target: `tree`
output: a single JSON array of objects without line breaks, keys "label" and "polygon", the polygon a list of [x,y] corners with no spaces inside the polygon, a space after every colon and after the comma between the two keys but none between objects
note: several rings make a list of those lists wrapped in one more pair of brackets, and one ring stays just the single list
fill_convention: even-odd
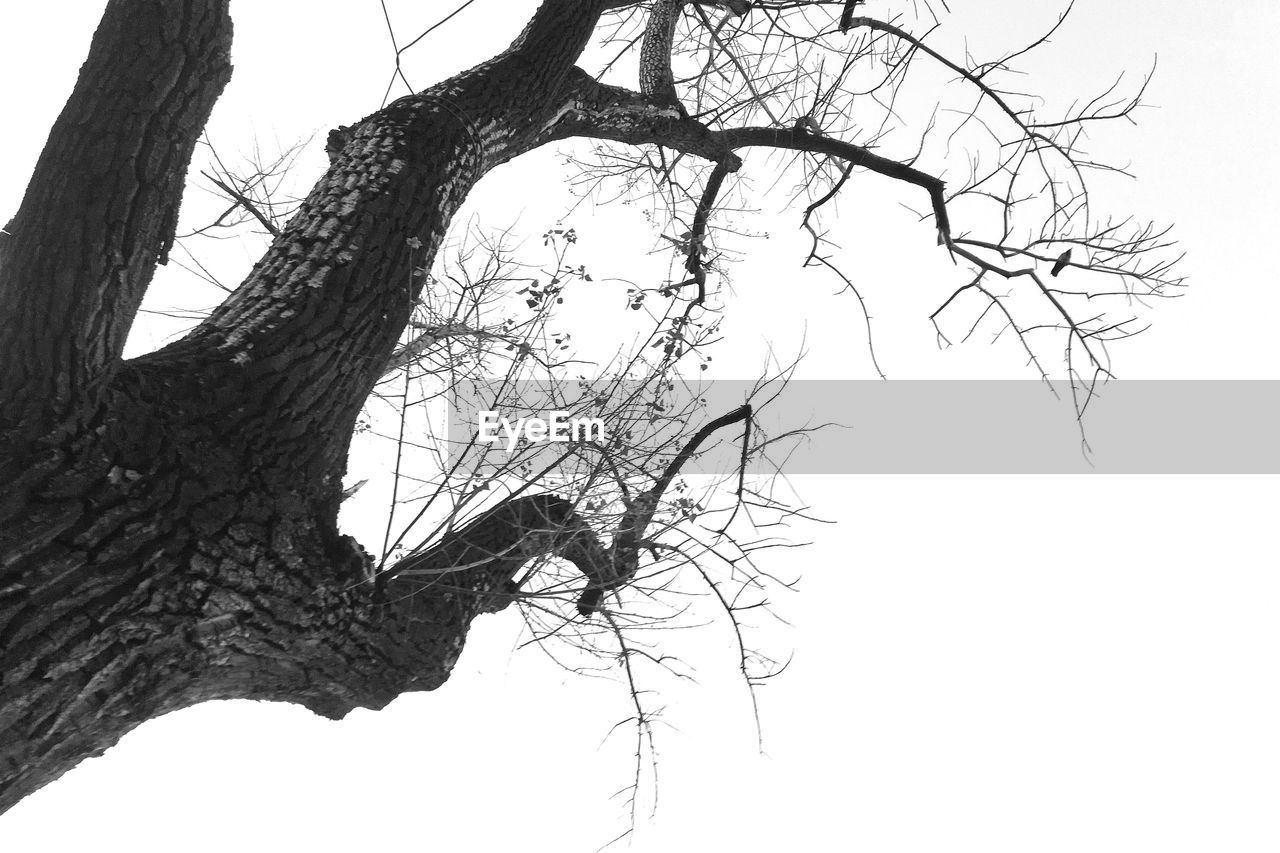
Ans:
[{"label": "tree", "polygon": [[[1130,334],[1132,321],[1078,306],[1167,295],[1175,286],[1162,229],[1094,218],[1084,176],[1101,166],[1078,151],[1085,127],[1131,116],[1139,100],[1109,93],[1047,120],[995,82],[1024,51],[982,63],[949,59],[916,30],[929,22],[859,16],[856,1],[546,0],[510,48],[488,62],[388,104],[328,138],[331,165],[288,221],[278,225],[235,183],[219,178],[231,199],[273,231],[272,243],[246,280],[184,339],[136,359],[122,359],[124,343],[157,265],[168,260],[187,171],[202,129],[230,72],[231,24],[227,1],[110,0],[73,93],[51,133],[20,208],[0,239],[0,471],[10,485],[0,503],[0,809],[11,805],[152,717],[214,698],[291,701],[331,718],[445,681],[473,618],[522,594],[515,574],[537,556],[566,557],[582,575],[571,597],[582,616],[611,619],[603,597],[635,579],[645,550],[661,550],[648,529],[681,464],[714,427],[750,422],[750,408],[726,413],[695,435],[645,451],[648,487],[632,492],[616,477],[623,504],[604,533],[580,503],[547,493],[513,495],[399,563],[378,564],[336,525],[348,448],[365,403],[388,371],[420,362],[436,342],[461,335],[513,346],[500,330],[454,327],[422,315],[430,270],[462,199],[488,171],[538,146],[575,137],[601,140],[600,156],[579,163],[587,186],[649,196],[684,271],[658,288],[637,289],[633,305],[665,299],[654,330],[662,358],[644,380],[658,383],[705,344],[722,257],[711,224],[750,148],[789,153],[793,172],[813,243],[807,262],[846,276],[828,256],[821,215],[862,169],[917,191],[942,250],[973,273],[940,310],[976,299],[975,324],[994,316],[1047,379],[1038,338],[1057,335],[1070,388],[1085,395],[1109,370],[1105,342]],[[914,111],[922,95],[906,84],[923,57],[926,103],[954,76],[972,97],[946,139],[925,119],[914,150],[885,156],[900,111]],[[963,179],[949,184],[916,162],[958,138],[973,152]],[[1087,271],[1116,286],[1070,291],[1040,275]],[[638,91],[600,80],[629,56],[638,61]],[[616,51],[595,75],[578,64],[593,39]],[[1027,284],[1025,292],[997,290],[993,278]],[[974,136],[997,141],[986,161]]]}]

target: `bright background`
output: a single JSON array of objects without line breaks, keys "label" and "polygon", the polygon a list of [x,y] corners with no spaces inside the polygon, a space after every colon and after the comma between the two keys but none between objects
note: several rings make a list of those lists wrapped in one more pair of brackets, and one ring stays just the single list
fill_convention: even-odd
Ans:
[{"label": "bright background", "polygon": [[[641,851],[819,849],[874,851],[1260,851],[1280,848],[1280,679],[1280,587],[1275,574],[1271,477],[808,477],[795,485],[832,525],[797,531],[814,546],[781,554],[765,566],[803,575],[802,591],[775,602],[792,627],[761,636],[765,649],[795,662],[761,694],[765,750],[760,754],[725,626],[677,641],[700,683],[662,683],[658,813],[640,823],[631,847]],[[535,649],[514,652],[520,625],[510,613],[480,619],[446,687],[332,724],[294,706],[217,702],[153,721],[0,818],[0,841],[9,849],[245,850],[362,848],[593,851],[627,826],[613,792],[630,781],[630,732],[609,730],[630,713],[621,683],[564,674]],[[1175,222],[1193,287],[1185,298],[1157,306],[1153,331],[1116,351],[1122,378],[1277,378],[1274,321],[1279,311],[1270,192],[1276,184],[1280,65],[1273,43],[1280,7],[1262,0],[1213,7],[1183,2],[1082,0],[1027,88],[1059,92],[1160,65],[1138,127],[1102,135],[1095,144],[1131,162],[1141,181],[1111,194],[1115,209]],[[376,1],[236,3],[235,78],[218,106],[209,132],[225,153],[317,136],[298,168],[315,175],[326,130],[376,109],[391,68],[385,27]],[[959,277],[896,201],[911,200],[866,178],[834,229],[876,317],[880,360],[891,378],[1026,376],[1009,348],[974,345],[938,353],[926,316]],[[801,274],[794,212],[780,217],[767,200],[752,227],[770,233],[737,269],[721,375],[750,376],[768,346],[793,354],[804,338],[804,376],[864,378],[870,374],[855,308],[822,273]],[[0,114],[5,116],[0,218],[13,212],[48,129],[71,87],[102,2],[6,6],[0,28]],[[557,156],[542,151],[490,175],[474,193],[468,209],[536,237],[569,206]],[[499,51],[526,20],[532,0],[481,0],[411,57],[410,79],[422,86]],[[569,215],[593,269],[641,282],[665,268],[635,211],[599,209]],[[1052,21],[1050,4],[951,3],[972,26],[972,47],[1011,45]],[[454,7],[440,2],[389,3],[399,33],[410,36]],[[151,305],[205,298],[190,280],[166,270]],[[170,321],[149,315],[131,345],[145,350],[178,331]],[[253,252],[231,246],[219,260],[229,270],[247,268]],[[209,203],[193,186],[188,209]]]}]

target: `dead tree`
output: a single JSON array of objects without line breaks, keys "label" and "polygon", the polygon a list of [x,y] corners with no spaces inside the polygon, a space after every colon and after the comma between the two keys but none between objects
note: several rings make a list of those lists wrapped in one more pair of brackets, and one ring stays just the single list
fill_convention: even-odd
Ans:
[{"label": "dead tree", "polygon": [[[780,97],[760,44],[796,15],[817,16],[818,37],[848,55],[887,63],[892,83],[910,57],[935,55],[927,43],[892,22],[854,16],[854,2],[546,0],[507,51],[429,88],[399,99],[328,136],[331,164],[287,223],[266,219],[273,242],[244,281],[186,337],[145,356],[124,361],[122,349],[156,267],[168,258],[188,166],[205,121],[231,72],[229,0],[110,0],[75,88],[50,134],[20,208],[0,238],[0,635],[0,811],[151,718],[214,698],[286,700],[335,719],[358,707],[379,708],[404,692],[435,689],[446,680],[476,614],[499,607],[516,571],[538,552],[567,555],[582,571],[582,611],[634,575],[656,495],[639,494],[611,537],[601,540],[578,523],[572,507],[547,495],[518,497],[446,541],[375,574],[368,554],[336,528],[348,447],[361,407],[400,350],[424,281],[413,269],[430,265],[461,202],[485,174],[538,145],[583,136],[710,167],[707,186],[684,194],[696,209],[680,245],[689,279],[663,288],[687,317],[707,301],[711,210],[747,148],[763,147],[803,154],[814,187],[834,195],[854,168],[906,183],[921,193],[943,249],[978,270],[970,289],[1004,304],[984,283],[991,276],[1027,276],[1059,312],[1058,322],[1087,350],[1103,334],[1068,315],[1063,296],[1032,271],[1004,267],[1006,258],[1054,262],[1058,232],[1019,246],[1012,228],[988,241],[953,232],[950,194],[941,177],[842,137],[838,77],[800,73],[789,84],[817,83],[817,101]],[[949,65],[1021,133],[1023,158],[1071,156],[1056,127],[1035,123],[984,81],[997,68]],[[609,37],[643,47],[639,90],[603,83],[576,63],[608,12]],[[1117,263],[1151,247],[1152,231],[1126,244],[1107,231],[1077,238],[1077,266],[1131,275]],[[989,192],[991,181],[976,170],[963,189],[1014,210],[1021,199]],[[701,69],[689,77],[672,71],[672,57],[694,57]],[[1054,208],[1055,222],[1073,218],[1070,195]],[[452,577],[446,588],[422,580],[443,567]],[[1087,109],[1061,125],[1068,129],[1099,116]],[[675,170],[641,164],[671,182]],[[1007,174],[1019,166],[1005,158],[993,171]]]}]

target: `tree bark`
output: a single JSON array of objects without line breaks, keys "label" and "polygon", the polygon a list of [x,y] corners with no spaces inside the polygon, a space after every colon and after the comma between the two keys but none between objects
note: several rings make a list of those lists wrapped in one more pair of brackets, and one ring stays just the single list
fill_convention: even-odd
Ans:
[{"label": "tree bark", "polygon": [[73,426],[77,412],[88,410],[109,380],[158,259],[166,256],[172,241],[187,168],[200,133],[230,74],[231,25],[225,0],[112,0],[96,33],[72,95],[50,133],[19,210],[0,238],[0,386],[5,404],[0,410],[0,431],[12,439],[40,435],[56,425]]},{"label": "tree bark", "polygon": [[[0,812],[148,719],[208,699],[243,698],[290,701],[336,719],[356,707],[379,708],[403,692],[434,689],[446,680],[475,615],[495,608],[514,570],[511,560],[494,560],[432,578],[395,577],[382,590],[369,582],[369,556],[336,529],[341,482],[354,421],[409,318],[422,279],[413,270],[430,265],[453,215],[473,185],[488,171],[547,139],[574,98],[575,64],[607,0],[547,0],[506,53],[421,93],[403,98],[353,125],[325,175],[237,291],[184,339],[139,359],[121,361],[123,343],[156,264],[167,252],[192,148],[229,73],[230,24],[226,0],[111,0],[71,98],[54,128],[20,209],[0,241],[0,473],[8,487],[0,497]],[[565,545],[552,536],[545,551]]]}]

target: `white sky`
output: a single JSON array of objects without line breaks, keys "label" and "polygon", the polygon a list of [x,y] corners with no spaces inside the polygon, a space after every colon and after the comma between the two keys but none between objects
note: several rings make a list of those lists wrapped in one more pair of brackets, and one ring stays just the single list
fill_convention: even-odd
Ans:
[{"label": "white sky", "polygon": [[[804,573],[803,591],[777,603],[793,628],[765,636],[767,648],[795,664],[761,694],[766,756],[756,753],[749,709],[723,628],[680,641],[680,652],[698,664],[699,685],[663,683],[659,811],[639,826],[632,850],[1088,851],[1276,850],[1280,840],[1273,809],[1280,791],[1280,596],[1272,539],[1274,479],[1259,477],[914,477],[806,478],[801,494],[838,525],[806,531],[816,545],[775,558],[780,571]],[[534,649],[512,654],[519,628],[513,612],[479,620],[449,684],[334,724],[291,706],[215,703],[152,722],[0,818],[6,849],[172,850],[293,849],[595,850],[626,825],[612,792],[628,782],[630,735],[605,736],[629,711],[619,682],[565,676]],[[1083,0],[1028,87],[1057,92],[1160,64],[1140,125],[1095,142],[1131,162],[1141,181],[1116,193],[1114,208],[1175,222],[1193,287],[1185,298],[1157,306],[1152,332],[1115,351],[1123,378],[1277,378],[1273,325],[1279,310],[1269,193],[1276,184],[1280,65],[1273,43],[1280,7],[1261,0],[1221,5]],[[390,68],[384,27],[376,1],[236,3],[235,77],[209,129],[230,152],[323,133],[375,109]],[[1023,376],[1008,350],[980,345],[937,352],[926,316],[957,279],[931,243],[871,185],[844,209],[836,231],[877,317],[880,360],[891,378]],[[771,234],[738,270],[721,370],[751,370],[769,342],[786,351],[806,335],[808,377],[868,377],[853,304],[827,298],[837,286],[820,275],[800,275],[794,212],[778,220],[768,203],[753,227]],[[71,0],[0,11],[0,114],[5,116],[0,216],[7,219],[70,86],[103,3]],[[531,237],[556,221],[567,205],[554,155],[543,152],[491,175],[468,205],[493,226],[519,221]],[[521,27],[532,0],[481,0],[411,60],[410,78],[423,85],[494,53]],[[636,214],[596,210],[570,217],[596,270],[638,280],[656,268],[641,262],[654,238],[636,228]],[[1013,43],[1052,20],[1050,4],[951,2],[973,28],[971,47]],[[452,2],[388,3],[406,35],[439,17]],[[161,306],[193,298],[191,281],[166,271],[155,293]],[[133,345],[148,347],[176,330],[151,318]],[[253,262],[247,248],[218,258],[230,271]],[[300,168],[316,170],[324,157],[314,144]]]}]

